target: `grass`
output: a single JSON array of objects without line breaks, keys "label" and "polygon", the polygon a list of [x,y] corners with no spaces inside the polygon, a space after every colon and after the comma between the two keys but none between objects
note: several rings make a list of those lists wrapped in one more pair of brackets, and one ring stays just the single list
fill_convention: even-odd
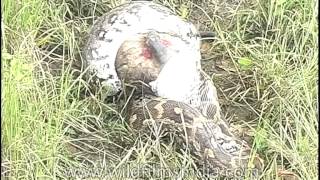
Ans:
[{"label": "grass", "polygon": [[[73,173],[114,174],[113,178],[128,173],[127,169],[143,167],[146,172],[143,177],[161,177],[161,173],[147,170],[161,168],[174,170],[185,179],[195,179],[190,172],[194,167],[194,163],[187,152],[177,153],[173,144],[163,144],[159,138],[152,139],[132,132],[115,105],[104,103],[102,94],[82,96],[89,85],[82,78],[85,72],[81,65],[81,48],[85,40],[87,31],[95,18],[121,3],[120,1],[74,1],[64,0],[48,1],[36,0],[16,1],[4,0],[1,5],[2,15],[2,50],[2,98],[1,145],[2,151],[1,176],[11,179],[34,179],[38,178],[53,179],[64,178]],[[194,22],[203,30],[213,30],[218,35],[203,53],[204,58],[203,65],[204,69],[211,74],[219,90],[220,99],[226,114],[235,128],[246,128],[256,151],[263,157],[266,166],[260,179],[280,179],[287,178],[318,179],[318,118],[317,77],[318,47],[318,24],[316,19],[318,15],[318,2],[309,0],[299,1],[295,0],[281,1],[254,0],[235,3],[227,1],[196,1],[160,1],[184,17]],[[173,171],[164,171],[168,177],[172,177]],[[251,116],[240,116],[244,111]]]}]

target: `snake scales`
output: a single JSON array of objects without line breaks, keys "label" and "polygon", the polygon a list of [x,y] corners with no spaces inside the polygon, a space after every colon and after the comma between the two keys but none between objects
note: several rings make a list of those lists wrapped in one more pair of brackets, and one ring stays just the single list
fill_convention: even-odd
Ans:
[{"label": "snake scales", "polygon": [[[96,77],[112,87],[114,91],[133,89],[136,90],[129,104],[129,123],[133,129],[143,130],[149,119],[169,131],[175,131],[182,140],[182,144],[190,144],[193,156],[197,157],[199,163],[224,169],[246,168],[250,159],[251,148],[247,143],[232,135],[227,124],[222,116],[215,88],[211,80],[201,71],[200,62],[200,43],[199,34],[191,24],[179,18],[169,10],[157,4],[150,2],[139,1],[120,6],[99,19],[94,26],[86,48],[86,58],[89,68]],[[261,168],[262,162],[259,156],[254,156],[253,161],[255,168]],[[151,20],[142,16],[144,11],[154,15]],[[169,26],[160,26],[161,22],[165,23]],[[114,35],[121,34],[116,41]]]},{"label": "snake scales", "polygon": [[[250,157],[251,148],[247,143],[233,136],[226,122],[220,112],[219,103],[215,101],[211,103],[211,108],[196,108],[185,103],[156,96],[147,83],[157,78],[159,71],[159,63],[155,56],[156,52],[151,50],[151,55],[146,57],[140,55],[148,46],[147,42],[148,35],[141,35],[130,38],[123,43],[119,49],[116,59],[115,65],[120,79],[124,80],[125,84],[129,84],[128,89],[134,87],[135,91],[131,104],[129,104],[129,124],[133,129],[142,130],[148,127],[148,122],[152,121],[168,131],[177,133],[183,140],[181,141],[184,146],[187,141],[191,146],[192,152],[198,159],[201,164],[205,164],[214,168],[229,169],[245,168],[248,164]],[[254,159],[254,166],[261,169],[262,161],[257,155]]]}]

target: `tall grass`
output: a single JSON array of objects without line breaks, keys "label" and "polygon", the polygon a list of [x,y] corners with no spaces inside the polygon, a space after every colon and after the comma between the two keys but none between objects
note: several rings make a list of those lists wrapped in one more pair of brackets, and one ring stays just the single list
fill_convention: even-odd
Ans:
[{"label": "tall grass", "polygon": [[[265,154],[268,164],[268,166],[263,177],[273,179],[277,172],[288,171],[295,172],[297,176],[307,179],[314,179],[318,176],[317,171],[318,126],[317,111],[317,73],[318,69],[317,64],[318,58],[317,29],[316,14],[318,5],[311,1],[259,1],[256,12],[238,16],[241,18],[244,17],[247,23],[241,23],[237,24],[238,29],[235,33],[237,43],[229,44],[225,43],[226,48],[230,49],[231,57],[237,57],[245,56],[251,59],[255,65],[253,71],[255,75],[255,83],[256,87],[249,87],[256,89],[256,96],[257,100],[262,102],[259,109],[260,133],[262,131],[264,136],[260,136],[258,131],[256,141],[257,147],[261,154]],[[241,37],[241,33],[252,24],[258,26],[255,33],[259,33],[257,37]]]},{"label": "tall grass", "polygon": [[[111,170],[98,168],[103,166],[114,167],[114,177],[121,174],[127,168],[136,168],[143,166],[148,168],[159,167],[170,169],[186,167],[178,170],[180,177],[195,179],[187,170],[193,169],[195,165],[188,153],[177,153],[172,144],[163,144],[161,139],[153,139],[133,133],[127,126],[116,105],[103,103],[103,93],[83,96],[89,86],[82,78],[86,70],[82,68],[81,48],[86,38],[87,31],[95,18],[121,3],[120,1],[74,1],[62,0],[52,1],[28,0],[19,2],[4,0],[1,5],[2,15],[2,95],[2,137],[2,171],[1,176],[13,179],[34,179],[39,178],[54,179],[63,178],[86,169],[97,175]],[[254,148],[263,156],[266,166],[261,179],[280,179],[284,177],[298,177],[302,179],[317,179],[318,175],[317,151],[318,147],[317,91],[318,31],[317,15],[318,2],[310,0],[298,1],[294,0],[280,1],[253,0],[249,2],[243,2],[244,6],[224,8],[228,16],[221,17],[213,15],[215,1],[202,2],[196,5],[197,1],[160,1],[183,16],[192,20],[196,12],[202,13],[200,23],[205,24],[202,28],[216,31],[217,37],[209,51],[217,57],[223,57],[224,61],[231,62],[232,74],[222,79],[217,78],[215,82],[224,95],[224,100],[229,104],[237,105],[245,104],[256,114],[251,120],[256,125],[252,131],[254,138]],[[245,59],[251,64],[249,68],[243,69],[240,59]],[[235,85],[230,88],[223,85],[228,79]],[[151,173],[143,177],[159,177],[159,174]],[[245,124],[249,121],[242,121],[235,124]],[[65,171],[71,168],[75,171]]]}]

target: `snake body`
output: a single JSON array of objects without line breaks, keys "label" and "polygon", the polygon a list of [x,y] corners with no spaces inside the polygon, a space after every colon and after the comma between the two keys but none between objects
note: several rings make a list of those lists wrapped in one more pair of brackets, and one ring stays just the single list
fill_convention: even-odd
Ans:
[{"label": "snake body", "polygon": [[[191,146],[192,154],[197,158],[199,163],[224,169],[246,168],[250,159],[251,148],[247,143],[232,135],[227,124],[222,115],[218,100],[216,89],[211,79],[201,71],[200,62],[199,35],[193,25],[179,18],[166,8],[152,2],[146,2],[138,1],[121,6],[101,17],[94,26],[86,50],[86,58],[88,65],[98,78],[102,78],[105,83],[114,87],[116,91],[121,90],[136,89],[130,101],[129,112],[129,124],[134,129],[141,130],[146,126],[146,122],[152,121],[169,131],[177,132],[178,136],[182,138],[182,144]],[[120,24],[124,25],[123,36],[117,36],[119,40],[109,42],[107,39],[115,35],[119,30]],[[259,156],[254,156],[254,164],[255,168],[261,168],[262,162]],[[153,13],[152,22],[143,16],[143,11]],[[159,27],[162,22],[171,23],[172,27]],[[96,36],[100,37],[103,31],[103,38],[98,40]],[[148,25],[140,24],[147,21]],[[120,81],[117,84],[112,80]]]},{"label": "snake body", "polygon": [[229,169],[243,167],[247,164],[249,159],[251,150],[247,143],[234,138],[228,130],[227,124],[217,123],[210,119],[205,118],[197,109],[191,107],[187,104],[180,102],[161,98],[153,97],[155,98],[145,99],[133,111],[129,122],[131,126],[136,129],[140,129],[145,126],[144,122],[147,120],[152,120],[168,130],[169,131],[175,131],[184,139],[180,142],[190,144],[192,149],[192,153],[201,160],[201,163],[209,165],[212,167],[218,167],[224,169]]},{"label": "snake body", "polygon": [[[149,47],[150,52],[150,56],[145,56],[141,55],[148,47],[147,43],[149,36],[146,34],[130,38],[121,45],[118,51],[115,64],[119,77],[123,80],[124,84],[129,84],[129,87],[134,86],[136,91],[133,97],[129,112],[129,124],[133,129],[142,130],[148,127],[145,122],[154,122],[163,128],[170,132],[177,132],[182,140],[180,144],[182,147],[187,142],[191,145],[192,153],[200,160],[201,164],[206,164],[212,167],[224,169],[229,169],[245,168],[249,162],[251,149],[247,143],[233,136],[229,129],[228,125],[221,114],[217,99],[212,102],[208,101],[206,96],[202,98],[204,102],[201,106],[195,107],[189,104],[179,101],[157,96],[148,83],[154,81],[160,75],[159,68],[162,61],[157,59],[156,51]],[[260,168],[262,165],[261,160],[258,156],[254,158],[254,166]],[[213,86],[213,83],[203,74],[203,83],[207,86]],[[208,87],[203,89],[204,92],[208,93],[207,89],[214,89]]]},{"label": "snake body", "polygon": [[114,64],[117,51],[124,40],[138,34],[150,32],[155,30],[159,32],[169,32],[175,35],[184,42],[185,46],[192,50],[189,54],[195,54],[199,55],[199,58],[192,60],[197,60],[200,64],[200,35],[194,26],[190,23],[177,16],[169,9],[156,3],[147,1],[135,1],[131,3],[126,3],[115,8],[99,18],[94,24],[89,36],[87,43],[84,48],[86,63],[91,79],[98,83],[109,87],[109,95],[113,95],[120,91],[122,88],[121,82],[116,72]]}]

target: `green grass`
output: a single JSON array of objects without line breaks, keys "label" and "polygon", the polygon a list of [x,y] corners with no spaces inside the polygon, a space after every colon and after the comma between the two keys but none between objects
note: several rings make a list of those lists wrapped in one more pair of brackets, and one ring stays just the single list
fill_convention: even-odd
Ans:
[{"label": "green grass", "polygon": [[[83,96],[83,92],[90,86],[82,78],[85,71],[81,65],[81,49],[93,19],[121,3],[120,1],[97,1],[96,4],[89,0],[77,1],[66,0],[46,1],[36,0],[16,1],[4,0],[1,5],[2,15],[2,102],[2,137],[2,177],[6,176],[11,179],[29,179],[42,178],[51,179],[66,178],[66,168],[81,171],[93,169],[98,175],[99,166],[115,167],[114,174],[126,172],[127,168],[137,168],[142,166],[148,169],[160,167],[170,169],[185,167],[178,171],[181,177],[193,179],[187,172],[194,168],[194,163],[188,153],[177,153],[173,144],[165,144],[158,138],[153,139],[132,133],[114,104],[105,104],[102,100],[103,94]],[[294,175],[302,179],[318,179],[318,163],[317,159],[318,139],[317,98],[318,46],[317,1],[306,0],[300,1],[295,0],[281,1],[253,0],[249,2],[242,2],[238,5],[227,1],[208,1],[196,4],[197,1],[174,1],[161,1],[184,17],[196,22],[200,19],[200,29],[216,31],[217,37],[205,53],[208,58],[203,65],[210,65],[219,60],[229,65],[224,67],[228,73],[220,76],[213,74],[226,115],[230,106],[241,107],[246,106],[246,111],[254,113],[249,119],[235,120],[230,116],[232,124],[250,129],[247,133],[253,136],[254,149],[265,159],[265,169],[261,176],[262,179],[282,179],[281,174]],[[150,174],[144,177],[159,177],[159,174]],[[104,173],[112,170],[105,168]]]}]

